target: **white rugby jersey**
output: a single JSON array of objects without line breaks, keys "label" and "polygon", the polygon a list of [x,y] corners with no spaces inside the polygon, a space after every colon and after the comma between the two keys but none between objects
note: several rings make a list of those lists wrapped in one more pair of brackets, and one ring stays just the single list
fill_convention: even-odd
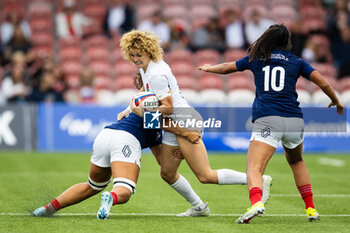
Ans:
[{"label": "white rugby jersey", "polygon": [[[146,74],[142,68],[139,68],[142,79],[145,91],[150,91],[154,93],[160,101],[161,100],[171,95],[172,95],[173,99],[173,108],[184,107],[189,107],[189,105],[183,97],[180,92],[176,79],[173,74],[168,64],[162,60],[157,63],[151,60],[147,68]],[[171,91],[171,93],[168,92]]]}]

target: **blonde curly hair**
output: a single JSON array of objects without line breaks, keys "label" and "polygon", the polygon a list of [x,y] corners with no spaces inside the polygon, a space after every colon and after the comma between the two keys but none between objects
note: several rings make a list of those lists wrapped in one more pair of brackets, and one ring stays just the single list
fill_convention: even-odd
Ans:
[{"label": "blonde curly hair", "polygon": [[160,42],[157,36],[151,33],[138,30],[132,30],[122,36],[120,43],[121,50],[124,58],[125,59],[131,62],[132,62],[130,55],[130,50],[132,49],[136,49],[149,55],[152,61],[157,62],[163,59],[163,50],[160,46]]}]

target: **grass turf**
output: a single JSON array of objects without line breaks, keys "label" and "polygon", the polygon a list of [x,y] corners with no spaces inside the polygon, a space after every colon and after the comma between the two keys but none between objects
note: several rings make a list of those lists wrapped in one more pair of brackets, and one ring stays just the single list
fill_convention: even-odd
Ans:
[{"label": "grass turf", "polygon": [[[79,182],[86,182],[89,168],[89,154],[56,154],[7,152],[1,151],[0,156],[0,232],[153,232],[284,232],[350,232],[350,216],[348,211],[350,195],[350,156],[344,155],[304,155],[310,173],[316,207],[321,215],[321,222],[308,223],[304,215],[304,205],[294,184],[293,176],[283,156],[277,154],[271,159],[266,172],[274,178],[270,200],[266,207],[267,215],[253,220],[252,224],[246,225],[233,224],[238,216],[211,216],[207,218],[180,218],[164,215],[182,212],[190,207],[188,203],[165,183],[161,179],[159,175],[159,168],[154,158],[150,155],[143,155],[141,172],[135,194],[127,204],[113,207],[112,212],[117,215],[111,215],[109,220],[98,221],[95,216],[100,204],[100,198],[99,194],[77,205],[63,209],[58,213],[75,215],[56,215],[50,218],[35,218],[29,215],[9,215],[9,213],[29,213],[41,205],[46,204],[70,186]],[[212,214],[242,214],[249,206],[248,192],[246,186],[237,185],[233,186],[203,185],[199,183],[184,161],[180,168],[180,173],[188,179],[194,189],[203,201],[208,201]],[[212,169],[229,168],[241,171],[245,171],[245,155],[217,155],[211,154],[209,157]],[[346,163],[341,167],[319,164],[320,158],[339,159]],[[339,197],[331,196],[334,194],[344,194]]]}]

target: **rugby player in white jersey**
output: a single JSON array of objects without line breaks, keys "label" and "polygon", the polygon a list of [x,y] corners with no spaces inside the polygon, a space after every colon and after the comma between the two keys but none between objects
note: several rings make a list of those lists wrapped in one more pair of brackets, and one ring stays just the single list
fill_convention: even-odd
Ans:
[{"label": "rugby player in white jersey", "polygon": [[[162,114],[170,116],[173,121],[183,121],[187,119],[180,117],[190,114],[195,115],[196,119],[201,119],[200,114],[193,109],[181,95],[176,79],[167,63],[163,62],[163,52],[158,39],[154,34],[137,30],[133,30],[123,35],[120,45],[124,58],[133,64],[138,68],[142,78],[143,86],[143,90],[153,92],[161,102],[159,109]],[[180,216],[208,216],[210,212],[207,203],[205,204],[194,191],[187,180],[177,172],[179,166],[181,161],[173,156],[174,152],[179,148],[186,161],[200,182],[224,185],[231,184],[247,184],[246,174],[229,169],[211,170],[209,163],[206,149],[201,138],[198,144],[194,144],[181,137],[169,132],[164,131],[160,157],[161,167],[161,177],[193,206],[185,212],[177,215]],[[272,179],[268,176],[263,176],[264,188],[264,202],[267,200]],[[129,114],[129,110],[125,110],[118,115],[119,120],[125,115]]]},{"label": "rugby player in white jersey", "polygon": [[[101,194],[101,206],[97,214],[97,219],[104,219],[108,218],[112,206],[118,204],[123,204],[127,202],[135,191],[139,173],[141,160],[141,149],[149,147],[159,163],[159,158],[162,136],[160,130],[155,130],[143,129],[143,118],[131,112],[128,116],[119,121],[105,127],[97,136],[93,145],[88,182],[76,184],[72,186],[48,204],[37,209],[32,214],[37,217],[46,217],[51,216],[60,209],[76,204],[90,197],[95,195],[107,187],[110,182],[111,174],[113,177],[113,188],[110,192],[106,191]],[[171,127],[166,129],[179,135],[192,143],[197,143],[200,137],[200,133],[195,131],[190,131],[180,127]],[[180,153],[178,151],[173,156],[179,157]]]}]

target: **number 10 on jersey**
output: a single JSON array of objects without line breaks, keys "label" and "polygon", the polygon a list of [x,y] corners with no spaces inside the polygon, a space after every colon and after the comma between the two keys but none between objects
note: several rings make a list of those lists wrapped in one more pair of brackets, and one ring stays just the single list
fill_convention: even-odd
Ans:
[{"label": "number 10 on jersey", "polygon": [[[269,91],[270,87],[270,82],[272,90],[276,91],[280,91],[283,90],[284,86],[285,78],[285,71],[283,67],[279,66],[274,67],[273,66],[272,71],[270,66],[266,66],[262,69],[264,72],[264,91]],[[279,84],[277,87],[277,74],[279,74]],[[270,74],[271,72],[271,76]]]}]

